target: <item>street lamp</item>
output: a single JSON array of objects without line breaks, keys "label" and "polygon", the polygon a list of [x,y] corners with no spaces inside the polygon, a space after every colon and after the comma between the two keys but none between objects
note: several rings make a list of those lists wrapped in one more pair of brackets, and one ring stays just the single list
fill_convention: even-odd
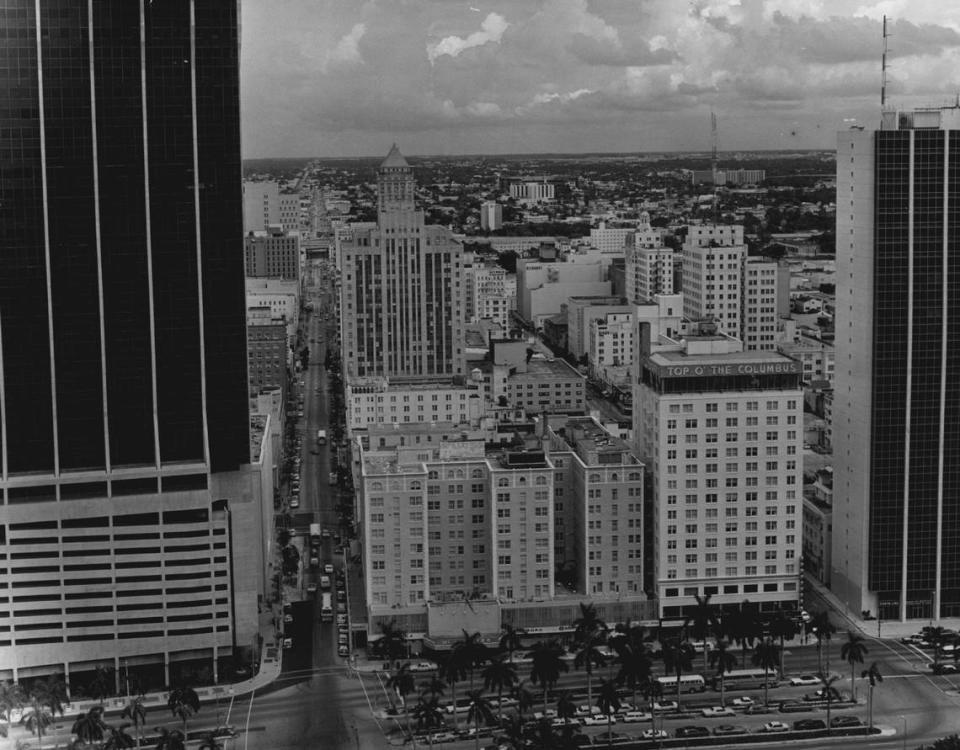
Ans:
[{"label": "street lamp", "polygon": [[903,723],[903,742],[902,744],[903,750],[906,750],[907,746],[907,720],[904,714],[900,716]]}]

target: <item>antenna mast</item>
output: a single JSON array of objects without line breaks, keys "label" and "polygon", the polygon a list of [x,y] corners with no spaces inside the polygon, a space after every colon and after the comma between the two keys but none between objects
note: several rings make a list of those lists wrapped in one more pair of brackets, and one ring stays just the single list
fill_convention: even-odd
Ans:
[{"label": "antenna mast", "polygon": [[887,74],[887,58],[888,50],[887,41],[888,37],[887,24],[887,16],[883,15],[883,22],[882,30],[883,38],[882,67],[881,88],[881,108],[885,108],[886,96]]},{"label": "antenna mast", "polygon": [[714,182],[716,180],[717,164],[717,121],[715,113],[711,111],[711,165],[714,178]]}]

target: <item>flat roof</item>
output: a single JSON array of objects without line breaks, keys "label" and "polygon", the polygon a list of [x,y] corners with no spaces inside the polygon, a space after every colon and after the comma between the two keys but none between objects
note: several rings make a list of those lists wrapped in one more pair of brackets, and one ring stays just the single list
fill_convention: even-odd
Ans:
[{"label": "flat roof", "polygon": [[508,381],[518,381],[541,380],[548,376],[567,378],[575,378],[581,379],[585,378],[563,359],[557,358],[552,360],[532,358],[527,364],[527,371],[514,373],[509,376]]},{"label": "flat roof", "polygon": [[[720,364],[767,364],[789,362],[795,362],[792,358],[772,350],[755,350],[723,353],[709,353],[688,355],[685,351],[661,351],[653,353],[648,359],[652,363],[663,366],[673,366],[687,364],[715,363]],[[702,338],[726,339],[722,336],[716,337],[697,337]]]}]

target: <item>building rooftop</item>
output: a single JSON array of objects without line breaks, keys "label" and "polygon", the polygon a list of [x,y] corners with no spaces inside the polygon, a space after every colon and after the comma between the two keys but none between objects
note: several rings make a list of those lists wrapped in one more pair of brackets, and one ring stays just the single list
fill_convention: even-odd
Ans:
[{"label": "building rooftop", "polygon": [[252,464],[256,464],[260,461],[262,449],[268,418],[268,416],[263,414],[251,414],[250,419],[250,460]]},{"label": "building rooftop", "polygon": [[[696,354],[689,355],[684,351],[659,351],[650,355],[649,362],[659,366],[679,366],[705,363],[738,365],[743,364],[795,364],[799,373],[800,364],[783,354],[769,350],[755,350],[751,351],[723,352]],[[695,337],[702,340],[724,340],[724,336]]]},{"label": "building rooftop", "polygon": [[395,142],[391,148],[387,156],[383,161],[380,166],[381,169],[386,168],[409,168],[409,164],[400,152]]},{"label": "building rooftop", "polygon": [[508,380],[515,382],[540,381],[555,378],[574,378],[583,379],[583,376],[564,360],[559,358],[551,360],[534,357],[527,364],[527,371],[514,373],[509,376]]}]

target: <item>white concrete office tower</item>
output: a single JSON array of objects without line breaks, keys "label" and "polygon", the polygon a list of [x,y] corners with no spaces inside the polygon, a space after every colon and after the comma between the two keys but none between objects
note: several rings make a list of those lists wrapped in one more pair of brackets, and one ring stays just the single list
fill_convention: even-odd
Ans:
[{"label": "white concrete office tower", "polygon": [[493,320],[497,322],[505,329],[509,327],[511,314],[517,307],[517,278],[515,273],[509,273],[496,262],[474,262],[469,279],[468,294],[472,300],[470,322],[476,322],[483,319]]},{"label": "white concrete office tower", "polygon": [[671,294],[675,293],[675,265],[677,261],[677,254],[670,248],[663,246],[663,230],[651,226],[648,212],[642,212],[637,227],[631,238],[627,238],[625,268],[628,301],[634,304],[640,304],[659,294]]},{"label": "white concrete office tower", "polygon": [[243,201],[244,233],[267,230],[272,226],[280,226],[286,231],[300,231],[300,196],[294,193],[281,193],[278,183],[271,181],[243,181]]},{"label": "white concrete office tower", "polygon": [[462,375],[464,366],[464,341],[465,289],[463,281],[463,247],[444,226],[425,225],[423,214],[414,205],[415,183],[412,169],[394,144],[378,171],[378,220],[375,229],[356,228],[341,243],[341,321],[345,377],[435,378]]},{"label": "white concrete office tower", "polygon": [[495,201],[485,201],[480,208],[480,221],[482,230],[493,231],[503,227],[502,212],[502,206]]},{"label": "white concrete office tower", "polygon": [[589,238],[591,246],[604,253],[618,253],[625,252],[626,242],[636,231],[633,226],[625,227],[608,227],[605,222],[601,222],[599,226],[591,229]]},{"label": "white concrete office tower", "polygon": [[745,352],[738,340],[703,327],[700,332],[666,346],[640,360],[634,409],[638,426],[639,456],[652,473],[653,531],[656,590],[662,618],[683,619],[695,603],[694,595],[712,595],[714,605],[734,607],[746,599],[759,603],[762,612],[796,611],[799,600],[802,500],[803,397],[800,382],[801,364],[772,351]]},{"label": "white concrete office tower", "polygon": [[960,390],[958,386],[960,342],[960,305],[957,301],[960,247],[960,107],[883,113],[880,130],[852,130],[839,133],[837,152],[837,350],[833,431],[835,461],[832,567],[831,584],[836,595],[856,613],[868,610],[882,620],[920,620],[927,622],[960,615]]},{"label": "white concrete office tower", "polygon": [[730,336],[739,337],[741,333],[743,266],[746,250],[743,238],[743,227],[738,225],[690,225],[683,247],[683,280],[684,316],[694,321],[712,318],[722,332]]},{"label": "white concrete office tower", "polygon": [[761,257],[744,257],[742,299],[741,332],[739,336],[743,342],[745,350],[771,350],[777,348],[778,304],[779,288],[779,267],[776,261]]}]

